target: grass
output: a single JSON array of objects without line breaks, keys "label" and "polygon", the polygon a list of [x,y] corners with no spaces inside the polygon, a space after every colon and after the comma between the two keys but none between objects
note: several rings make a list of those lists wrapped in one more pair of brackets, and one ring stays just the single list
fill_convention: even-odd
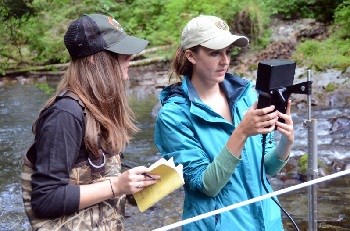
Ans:
[{"label": "grass", "polygon": [[350,39],[340,39],[335,37],[331,37],[327,39],[322,41],[308,40],[300,44],[299,45],[294,53],[292,58],[300,65],[304,66],[313,67],[317,70],[323,70],[331,68],[334,68],[342,70],[346,70],[350,65]]},{"label": "grass", "polygon": [[55,92],[55,88],[49,85],[48,83],[44,82],[39,82],[41,83],[36,83],[35,85],[38,89],[42,90],[45,94],[50,95],[51,95]]}]

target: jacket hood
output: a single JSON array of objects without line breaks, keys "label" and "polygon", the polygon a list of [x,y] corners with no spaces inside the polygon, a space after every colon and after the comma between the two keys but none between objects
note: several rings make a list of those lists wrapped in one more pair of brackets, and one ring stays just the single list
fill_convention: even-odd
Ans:
[{"label": "jacket hood", "polygon": [[[187,99],[191,101],[199,100],[199,97],[197,93],[188,76],[184,76],[183,82],[178,82],[168,86],[163,89],[160,94],[160,100],[162,105],[166,104],[167,102],[174,101],[179,103],[184,101]],[[225,93],[232,102],[235,102],[246,89],[250,82],[250,81],[243,79],[237,75],[229,74],[231,73],[225,73],[225,80],[218,85],[223,89]]]}]

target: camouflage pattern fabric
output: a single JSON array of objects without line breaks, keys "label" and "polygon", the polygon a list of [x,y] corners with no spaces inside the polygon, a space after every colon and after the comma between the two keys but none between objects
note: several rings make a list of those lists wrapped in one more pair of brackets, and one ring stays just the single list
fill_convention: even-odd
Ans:
[{"label": "camouflage pattern fabric", "polygon": [[[31,193],[32,189],[31,184],[31,176],[34,172],[26,156],[23,160],[21,179],[22,179],[22,187],[23,199],[25,210],[33,230],[62,230],[66,231],[77,230],[91,230],[108,231],[108,230],[121,231],[125,229],[123,223],[125,212],[125,195],[119,197],[115,197],[81,210],[73,214],[53,219],[41,219],[36,217],[32,210],[31,203]],[[104,175],[99,173],[92,174],[90,166],[87,162],[80,163],[74,167],[70,174],[70,183],[79,185],[83,185],[106,180],[106,177],[111,176],[115,176],[119,174],[121,170],[120,159],[118,154],[111,157],[106,157],[106,162]]]}]

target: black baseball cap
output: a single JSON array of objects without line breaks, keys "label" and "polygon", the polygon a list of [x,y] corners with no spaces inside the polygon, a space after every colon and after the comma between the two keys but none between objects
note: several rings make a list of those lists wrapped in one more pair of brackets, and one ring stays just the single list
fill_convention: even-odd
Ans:
[{"label": "black baseball cap", "polygon": [[120,24],[113,18],[109,16],[98,14],[86,14],[81,17],[70,24],[67,31],[64,36],[64,42],[67,49],[72,58],[80,58],[92,55],[102,51],[107,50],[119,54],[129,54],[131,55],[139,53],[144,50],[149,41],[132,36],[126,34]]}]

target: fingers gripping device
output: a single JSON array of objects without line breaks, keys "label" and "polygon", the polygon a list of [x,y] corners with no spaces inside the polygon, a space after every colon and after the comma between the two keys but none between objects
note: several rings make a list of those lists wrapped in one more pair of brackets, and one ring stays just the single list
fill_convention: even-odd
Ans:
[{"label": "fingers gripping device", "polygon": [[256,86],[257,93],[259,94],[257,108],[262,108],[267,107],[271,105],[275,105],[275,109],[283,113],[286,113],[286,109],[289,97],[292,93],[303,94],[311,95],[311,87],[312,81],[308,81],[300,83],[293,85],[296,63],[293,61],[281,59],[271,59],[273,60],[262,61],[258,63],[257,77]]}]

